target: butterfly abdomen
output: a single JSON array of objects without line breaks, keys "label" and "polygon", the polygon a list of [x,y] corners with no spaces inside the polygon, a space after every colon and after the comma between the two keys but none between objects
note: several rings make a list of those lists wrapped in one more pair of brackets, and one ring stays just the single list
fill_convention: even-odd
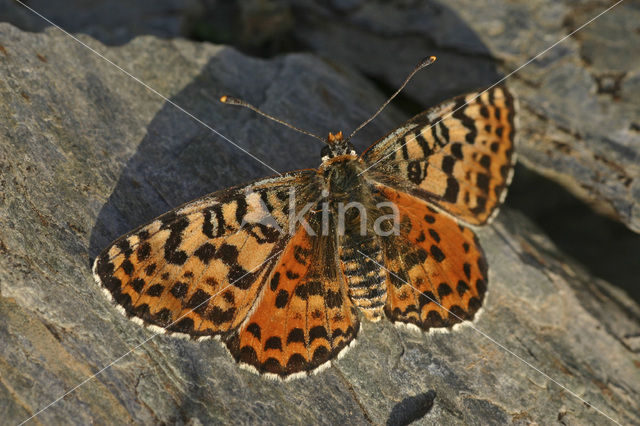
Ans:
[{"label": "butterfly abdomen", "polygon": [[342,246],[340,250],[340,259],[343,272],[348,285],[349,295],[354,305],[358,307],[369,320],[378,321],[383,315],[383,309],[387,299],[384,270],[380,267],[383,261],[381,248],[376,243],[375,239],[345,235],[342,240]]}]

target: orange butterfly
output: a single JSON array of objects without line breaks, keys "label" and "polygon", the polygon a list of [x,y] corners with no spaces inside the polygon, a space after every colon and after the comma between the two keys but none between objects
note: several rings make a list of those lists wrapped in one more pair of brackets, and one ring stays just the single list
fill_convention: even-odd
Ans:
[{"label": "orange butterfly", "polygon": [[96,258],[93,270],[96,279],[127,316],[161,332],[180,333],[195,339],[219,337],[240,364],[275,379],[301,376],[325,366],[354,342],[359,329],[358,310],[369,320],[376,321],[383,317],[424,330],[447,327],[472,318],[481,306],[487,285],[487,262],[475,234],[464,225],[483,225],[492,219],[505,196],[513,166],[515,100],[505,87],[497,87],[455,98],[417,116],[371,146],[359,157],[343,134],[329,134],[319,169],[296,171],[210,194],[169,212],[117,239]]}]

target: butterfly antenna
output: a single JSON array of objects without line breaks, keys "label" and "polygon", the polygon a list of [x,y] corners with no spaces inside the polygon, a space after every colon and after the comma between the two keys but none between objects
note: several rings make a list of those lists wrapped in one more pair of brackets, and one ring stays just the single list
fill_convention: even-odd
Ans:
[{"label": "butterfly antenna", "polygon": [[379,115],[380,112],[401,92],[415,74],[420,70],[435,62],[436,58],[435,56],[431,56],[422,60],[418,63],[407,77],[404,82],[396,92],[391,96],[387,100],[375,113],[352,132],[350,136],[345,140],[348,141],[359,131]]},{"label": "butterfly antenna", "polygon": [[249,109],[267,118],[287,127],[299,132],[317,139],[321,141],[326,144],[327,142],[322,138],[316,135],[309,132],[296,127],[292,125],[266,113],[260,110],[256,107],[240,99],[236,98],[226,95],[225,95],[220,98],[220,102],[231,105],[241,106]]}]

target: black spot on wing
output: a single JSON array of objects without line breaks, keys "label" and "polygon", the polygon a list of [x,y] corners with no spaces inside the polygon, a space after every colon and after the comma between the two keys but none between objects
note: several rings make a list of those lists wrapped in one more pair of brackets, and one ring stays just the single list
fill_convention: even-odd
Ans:
[{"label": "black spot on wing", "polygon": [[245,290],[249,289],[253,281],[254,272],[253,274],[243,268],[239,265],[236,264],[231,266],[228,273],[229,283],[240,289]]},{"label": "black spot on wing", "polygon": [[320,345],[315,349],[313,354],[311,363],[313,367],[317,367],[325,362],[329,359],[329,355],[330,353],[327,347]]},{"label": "black spot on wing", "polygon": [[323,295],[323,289],[322,284],[318,281],[310,281],[305,284],[301,284],[296,287],[295,292],[296,296],[297,296],[304,300],[307,300],[309,296],[318,295]]},{"label": "black spot on wing", "polygon": [[225,223],[221,208],[219,204],[207,209],[203,213],[204,217],[203,226],[202,230],[205,235],[211,239],[219,237],[224,233]]},{"label": "black spot on wing", "polygon": [[188,302],[186,303],[185,308],[192,310],[201,316],[205,311],[209,301],[211,299],[211,295],[199,288],[190,298]]},{"label": "black spot on wing", "polygon": [[415,134],[415,138],[418,143],[420,146],[423,152],[423,157],[428,157],[432,152],[431,148],[429,144],[422,134],[422,131],[417,131]]},{"label": "black spot on wing", "polygon": [[151,252],[151,245],[147,242],[142,242],[144,243],[140,244],[137,250],[137,257],[139,261],[143,261],[147,259],[149,256]]},{"label": "black spot on wing", "polygon": [[153,315],[153,322],[163,327],[165,327],[169,325],[172,321],[172,315],[171,311],[167,308],[164,308],[159,311]]},{"label": "black spot on wing", "polygon": [[465,274],[468,280],[469,278],[470,280],[471,272],[471,268],[470,264],[465,262],[463,266],[463,269]]},{"label": "black spot on wing", "polygon": [[193,319],[189,318],[182,318],[176,322],[167,326],[167,330],[187,334],[194,334],[194,323]]},{"label": "black spot on wing", "polygon": [[314,326],[309,332],[309,339],[310,343],[314,341],[316,339],[321,338],[327,340],[328,338],[327,330],[322,326]]},{"label": "black spot on wing", "polygon": [[144,293],[152,297],[159,297],[162,293],[164,290],[165,286],[164,286],[160,284],[156,284],[152,286]]},{"label": "black spot on wing", "polygon": [[491,159],[488,155],[484,154],[483,154],[479,161],[480,165],[484,167],[485,169],[489,169],[491,165]]},{"label": "black spot on wing", "polygon": [[302,247],[298,245],[297,244],[294,248],[294,257],[298,263],[302,265],[306,265],[307,263],[307,258],[310,253],[310,250],[305,249]]},{"label": "black spot on wing", "polygon": [[442,135],[442,140],[440,140],[441,146],[444,146],[450,142],[450,139],[449,130],[442,119],[437,123],[437,125],[439,130],[441,135]]},{"label": "black spot on wing", "polygon": [[276,336],[273,336],[266,340],[264,347],[264,350],[273,349],[282,351],[282,343],[280,338]]},{"label": "black spot on wing", "polygon": [[284,308],[287,304],[289,297],[289,296],[288,292],[284,290],[280,290],[277,296],[275,301],[276,307],[280,309]]},{"label": "black spot on wing", "polygon": [[304,370],[307,363],[305,359],[302,355],[298,353],[294,353],[289,359],[287,363],[286,369],[288,373],[292,373],[297,372]]},{"label": "black spot on wing", "polygon": [[273,243],[277,241],[282,235],[280,231],[274,227],[268,226],[264,224],[260,223],[255,223],[245,227],[246,231],[255,238],[257,242],[261,244],[268,243]]},{"label": "black spot on wing", "polygon": [[270,281],[270,287],[271,291],[275,291],[277,288],[279,283],[280,277],[280,272],[275,272]]},{"label": "black spot on wing", "polygon": [[215,252],[215,247],[211,244],[207,242],[200,246],[194,253],[204,264],[208,264],[214,256]]},{"label": "black spot on wing", "polygon": [[172,287],[170,291],[171,294],[176,298],[181,300],[185,296],[186,296],[188,289],[188,285],[182,282],[177,281]]},{"label": "black spot on wing", "polygon": [[126,274],[130,276],[131,276],[134,270],[134,267],[132,263],[129,259],[126,259],[122,262],[121,267]]},{"label": "black spot on wing", "polygon": [[127,239],[123,237],[116,244],[116,245],[124,256],[127,258],[129,258],[133,252],[129,243]]},{"label": "black spot on wing", "polygon": [[422,292],[418,295],[418,299],[420,308],[430,303],[434,303],[435,305],[435,299],[436,301],[435,295],[430,291],[424,291],[426,292]]},{"label": "black spot on wing", "polygon": [[439,247],[435,245],[431,245],[430,251],[433,257],[436,261],[441,262],[446,258],[445,254],[441,251]]},{"label": "black spot on wing", "polygon": [[222,244],[220,248],[216,251],[214,257],[221,260],[224,264],[229,266],[237,263],[238,254],[239,254],[238,250],[235,246],[228,244]]},{"label": "black spot on wing", "polygon": [[274,374],[283,375],[283,367],[280,363],[278,359],[269,356],[259,368],[259,372],[260,371],[264,373],[266,372]]},{"label": "black spot on wing", "polygon": [[247,332],[251,333],[259,342],[261,339],[261,329],[259,325],[257,323],[253,322],[254,323],[250,323],[247,327]]},{"label": "black spot on wing", "polygon": [[451,156],[445,156],[442,160],[441,168],[444,173],[449,174],[449,175],[453,173],[453,169],[455,164],[455,158]]},{"label": "black spot on wing", "polygon": [[247,211],[247,205],[246,201],[244,197],[240,197],[236,199],[236,211],[235,209],[236,219],[237,223],[239,224],[243,223],[244,216],[246,215]]},{"label": "black spot on wing", "polygon": [[299,328],[295,328],[290,331],[288,336],[287,339],[287,344],[298,342],[304,343],[305,342],[305,338],[304,331]]},{"label": "black spot on wing", "polygon": [[487,193],[489,192],[489,176],[486,174],[482,173],[478,173],[476,176],[476,182],[478,187],[482,192]]},{"label": "black spot on wing", "polygon": [[212,321],[214,324],[219,325],[230,322],[233,318],[235,314],[236,308],[232,307],[226,310],[224,310],[217,306],[214,306],[207,315],[208,319]]},{"label": "black spot on wing", "polygon": [[134,290],[138,293],[142,293],[141,292],[145,284],[145,282],[143,279],[139,278],[135,278],[135,279],[131,281],[131,285]]},{"label": "black spot on wing", "polygon": [[230,304],[234,304],[235,300],[235,296],[234,298],[233,292],[229,291],[225,291],[222,295],[224,300],[228,303]]},{"label": "black spot on wing", "polygon": [[436,327],[441,327],[446,326],[446,324],[442,317],[437,311],[433,310],[429,311],[425,320],[424,325],[425,328]]},{"label": "black spot on wing", "polygon": [[444,201],[452,203],[456,203],[459,190],[459,184],[455,178],[449,177],[447,180],[447,184],[446,188],[445,193],[442,197]]},{"label": "black spot on wing", "polygon": [[187,227],[189,223],[188,219],[185,217],[181,217],[169,222],[168,220],[170,216],[163,219],[168,221],[162,225],[163,229],[170,229],[170,234],[165,243],[164,257],[167,262],[178,265],[183,265],[187,258],[186,252],[178,249],[182,241],[182,233]]},{"label": "black spot on wing", "polygon": [[441,283],[438,287],[438,295],[440,299],[444,298],[452,293],[452,290],[450,286],[446,283]]},{"label": "black spot on wing", "polygon": [[451,152],[455,158],[459,160],[463,158],[462,148],[462,144],[458,142],[459,143],[453,143],[451,146]]},{"label": "black spot on wing", "polygon": [[468,285],[465,281],[459,279],[456,289],[459,295],[462,296],[469,290],[469,286]]}]

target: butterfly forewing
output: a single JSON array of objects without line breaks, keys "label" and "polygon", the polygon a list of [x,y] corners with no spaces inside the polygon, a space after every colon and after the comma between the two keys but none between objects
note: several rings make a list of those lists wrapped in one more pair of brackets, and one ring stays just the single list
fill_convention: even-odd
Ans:
[{"label": "butterfly forewing", "polygon": [[224,334],[240,326],[259,298],[260,293],[276,262],[290,239],[288,215],[290,188],[300,188],[301,194],[311,186],[315,172],[300,171],[280,178],[263,180],[243,187],[234,188],[209,195],[178,208],[119,238],[96,259],[93,270],[96,278],[129,316],[141,318],[145,323],[194,336],[207,336]]},{"label": "butterfly forewing", "polygon": [[429,201],[468,224],[479,225],[486,223],[502,202],[510,178],[514,156],[513,152],[515,131],[515,100],[505,87],[498,86],[481,93],[474,93],[458,97],[416,117],[369,149],[363,155],[363,160],[369,165],[371,176],[397,188]]}]

